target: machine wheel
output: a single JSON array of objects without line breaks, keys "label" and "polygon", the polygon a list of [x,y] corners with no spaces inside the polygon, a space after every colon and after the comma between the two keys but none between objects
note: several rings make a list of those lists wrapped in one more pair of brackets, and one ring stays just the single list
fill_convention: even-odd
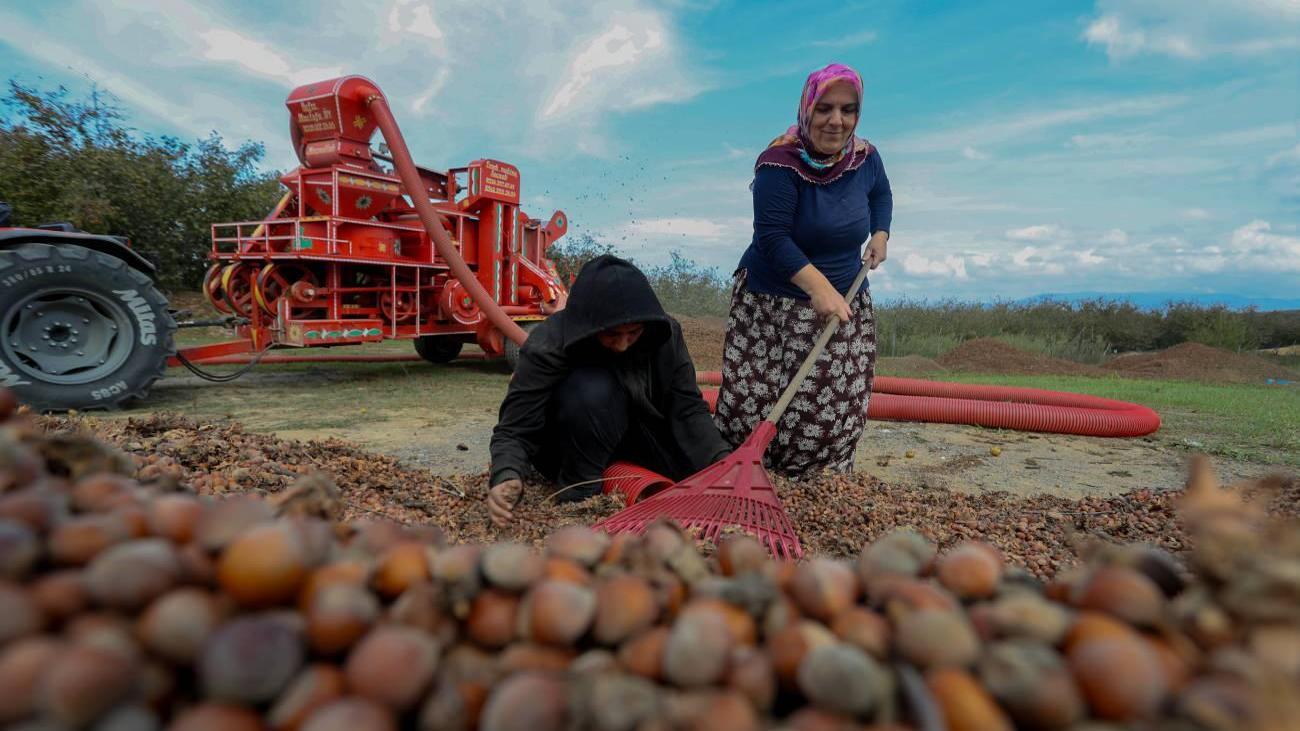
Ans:
[{"label": "machine wheel", "polygon": [[[506,339],[504,346],[504,358],[511,372],[514,372],[518,368],[520,349],[520,345],[515,344],[512,340]],[[528,335],[541,323],[534,321],[533,322],[519,323],[521,327]]]},{"label": "machine wheel", "polygon": [[168,357],[174,353],[173,338],[176,327],[165,300],[149,278],[122,260],[75,245],[56,246],[37,244],[0,252],[0,385],[12,388],[19,400],[39,411],[94,408],[115,409],[130,400],[146,396],[151,385],[164,374]]},{"label": "machine wheel", "polygon": [[464,343],[459,336],[441,335],[431,335],[417,338],[414,341],[415,350],[426,361],[437,364],[445,364],[455,359],[461,353]]},{"label": "machine wheel", "polygon": [[244,317],[252,317],[256,304],[253,291],[253,279],[255,272],[253,265],[242,262],[236,262],[226,266],[222,271],[220,282],[222,295],[231,313]]},{"label": "machine wheel", "polygon": [[303,281],[313,288],[319,286],[315,273],[302,264],[291,262],[277,264],[273,262],[265,265],[254,279],[252,291],[254,299],[263,311],[273,316],[277,314],[277,305],[279,298],[290,293],[292,303],[292,291],[295,284]]},{"label": "machine wheel", "polygon": [[222,288],[222,275],[225,265],[221,263],[215,263],[209,267],[205,274],[202,285],[203,291],[207,300],[212,307],[223,314],[233,314],[224,300],[224,292]]}]

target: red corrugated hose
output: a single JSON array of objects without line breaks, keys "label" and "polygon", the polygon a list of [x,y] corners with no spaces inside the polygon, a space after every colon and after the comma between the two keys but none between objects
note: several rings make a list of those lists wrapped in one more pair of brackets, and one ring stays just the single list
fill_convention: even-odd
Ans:
[{"label": "red corrugated hose", "polygon": [[[881,376],[874,379],[868,414],[869,419],[965,424],[1016,430],[1107,437],[1135,437],[1152,433],[1160,427],[1160,418],[1152,409],[1137,404],[1087,395],[1030,388],[944,382]],[[721,385],[721,373],[716,371],[700,372],[698,379],[701,384]],[[712,409],[716,403],[717,389],[705,389],[704,394]]]},{"label": "red corrugated hose", "polygon": [[[882,376],[874,379],[868,414],[869,419],[965,424],[1016,430],[1107,437],[1135,437],[1152,433],[1160,427],[1160,418],[1152,409],[1137,404],[1087,395],[1030,388],[943,382]],[[626,463],[615,463],[605,471],[605,493],[621,492],[629,505],[671,484],[671,480],[649,470]],[[721,372],[705,371],[698,374],[699,384],[717,386],[721,384]],[[716,406],[718,388],[703,388],[702,393],[712,411]],[[652,491],[644,492],[649,486],[656,486]]]},{"label": "red corrugated hose", "polygon": [[672,480],[640,466],[625,462],[615,462],[608,467],[603,474],[603,493],[608,494],[616,492],[623,495],[627,504],[631,505],[643,498],[647,498],[672,485]]}]

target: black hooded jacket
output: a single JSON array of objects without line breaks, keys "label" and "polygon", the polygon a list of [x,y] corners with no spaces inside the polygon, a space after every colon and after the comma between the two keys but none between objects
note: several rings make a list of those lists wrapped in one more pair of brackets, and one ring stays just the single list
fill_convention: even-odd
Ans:
[{"label": "black hooded jacket", "polygon": [[[525,341],[491,440],[491,485],[524,475],[530,462],[544,444],[549,395],[580,365],[604,365],[613,369],[628,394],[637,416],[659,428],[655,430],[671,435],[672,441],[696,471],[724,456],[730,449],[716,428],[696,382],[696,374],[678,323],[665,313],[643,273],[628,261],[606,254],[586,263],[574,282],[566,308],[539,324]],[[631,323],[644,323],[644,332],[624,354],[615,354],[602,347],[594,336],[603,330]]]}]

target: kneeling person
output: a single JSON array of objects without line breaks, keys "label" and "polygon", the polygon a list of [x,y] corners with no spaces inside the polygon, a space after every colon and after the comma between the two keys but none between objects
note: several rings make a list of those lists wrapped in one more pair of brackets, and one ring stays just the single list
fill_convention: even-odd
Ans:
[{"label": "kneeling person", "polygon": [[728,454],[729,449],[715,426],[696,382],[696,375],[678,323],[665,313],[643,273],[623,259],[606,254],[585,264],[575,281],[565,308],[539,325],[524,344],[491,440],[489,511],[495,525],[508,525],[522,489],[522,478],[530,465],[560,487],[578,485],[557,495],[558,500],[581,500],[601,492],[601,473],[615,460],[627,460],[679,481]]}]

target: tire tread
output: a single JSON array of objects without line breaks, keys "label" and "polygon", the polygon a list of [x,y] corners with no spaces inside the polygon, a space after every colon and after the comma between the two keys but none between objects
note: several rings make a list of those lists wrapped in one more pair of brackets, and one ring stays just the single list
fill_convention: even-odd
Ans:
[{"label": "tire tread", "polygon": [[167,308],[167,301],[149,277],[128,265],[124,260],[72,244],[56,246],[47,244],[25,244],[12,249],[0,250],[0,273],[19,264],[3,254],[14,253],[18,258],[31,263],[63,259],[81,262],[93,259],[95,265],[118,271],[125,269],[128,276],[147,300],[157,306],[155,326],[157,334],[166,344],[165,357],[161,358],[152,372],[145,375],[138,386],[117,396],[79,409],[86,411],[114,411],[133,401],[145,399],[156,382],[165,375],[168,361],[176,352],[174,336],[177,329],[175,320]]}]

